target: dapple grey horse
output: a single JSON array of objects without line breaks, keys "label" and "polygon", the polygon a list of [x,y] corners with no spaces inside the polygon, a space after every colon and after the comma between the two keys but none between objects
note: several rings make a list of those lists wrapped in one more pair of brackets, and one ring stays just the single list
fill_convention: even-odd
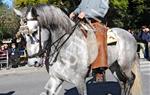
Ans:
[{"label": "dapple grey horse", "polygon": [[[28,56],[29,56],[28,61],[29,64],[41,63],[45,58],[43,57],[44,53],[38,53],[43,50],[49,61],[49,73],[50,77],[48,82],[45,87],[47,90],[47,95],[55,95],[61,85],[65,81],[72,83],[76,86],[78,91],[80,95],[87,95],[85,78],[87,74],[90,65],[96,58],[97,54],[97,50],[98,50],[95,36],[92,30],[88,31],[88,36],[86,38],[75,23],[69,19],[67,15],[58,8],[53,6],[43,5],[39,5],[28,8],[26,11],[21,11],[14,9],[16,14],[21,17],[21,21],[20,32],[25,38],[27,43],[26,45]],[[108,46],[108,59],[109,67],[112,72],[120,84],[122,88],[122,95],[142,95],[139,67],[137,54],[136,53],[136,47],[137,49],[136,41],[132,35],[125,30],[118,28],[113,28],[108,31],[113,33],[117,39],[116,45]]]}]

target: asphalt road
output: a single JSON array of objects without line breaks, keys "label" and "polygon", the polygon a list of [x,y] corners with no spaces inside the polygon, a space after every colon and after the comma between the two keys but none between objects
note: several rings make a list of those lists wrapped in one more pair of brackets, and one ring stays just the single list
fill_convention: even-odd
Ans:
[{"label": "asphalt road", "polygon": [[143,83],[142,81],[143,84],[143,91],[144,95],[150,95],[150,62],[145,60],[142,60],[140,66],[140,67],[142,78]]},{"label": "asphalt road", "polygon": [[0,76],[0,95],[40,95],[38,94],[42,92],[43,89],[44,91],[44,86],[48,79],[48,74],[44,72],[35,72],[33,73],[17,74],[13,74],[4,76]]},{"label": "asphalt road", "polygon": [[[48,80],[48,76],[47,72],[43,71],[45,72],[39,72],[21,73],[16,74],[14,73],[12,74],[0,75],[0,95],[40,95],[41,92],[45,91],[44,88],[44,87]],[[92,93],[94,88],[94,93],[101,93],[101,95],[107,91],[115,91],[115,94],[112,95],[119,95],[119,89],[120,91],[118,84],[116,82],[112,82],[112,80],[115,81],[115,80],[111,74],[108,74],[109,78],[108,77],[109,82],[105,83],[106,84],[102,83],[100,84],[101,86],[93,84],[88,85],[88,90],[89,95],[97,95]],[[150,95],[150,85],[149,87],[150,81],[150,62],[149,62],[145,60],[141,60],[141,62],[142,62],[140,66],[141,68],[142,77],[144,89],[144,95]],[[73,88],[74,86],[68,83],[64,83],[62,88],[61,88],[60,93],[57,94],[59,95],[76,95],[76,90]],[[96,90],[95,89],[95,88],[99,88],[100,89]],[[117,90],[118,88],[118,92],[116,92]],[[103,89],[104,88],[106,89]]]}]

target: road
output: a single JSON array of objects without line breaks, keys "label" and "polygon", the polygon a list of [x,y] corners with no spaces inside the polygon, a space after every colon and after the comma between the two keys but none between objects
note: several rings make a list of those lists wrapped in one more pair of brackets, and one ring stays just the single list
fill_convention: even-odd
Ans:
[{"label": "road", "polygon": [[144,95],[150,95],[150,62],[146,61],[147,60],[142,60],[141,65],[140,63],[140,68],[143,82],[143,89]]},{"label": "road", "polygon": [[[42,92],[45,91],[44,88],[44,87],[48,80],[48,75],[45,71],[43,72],[36,72],[26,73],[12,74],[4,75],[0,75],[0,95],[38,95]],[[143,83],[144,89],[144,95],[150,95],[150,85],[149,87],[150,81],[150,62],[144,60],[140,61],[142,62],[140,66],[141,70]],[[62,88],[61,89],[59,94],[57,95],[76,95],[74,91],[76,91],[73,89],[69,90],[70,88],[74,87],[74,86],[68,83],[64,83]],[[110,86],[111,84],[111,89],[112,91],[115,87],[115,92],[118,87],[118,91],[119,89],[117,83],[111,82],[108,83],[104,85],[103,83],[100,85],[103,85],[102,88],[109,88],[106,86]],[[111,76],[112,77],[108,79],[111,81],[115,79]],[[67,93],[65,93],[66,91],[67,89]],[[110,77],[110,75],[108,76]],[[66,90],[64,90],[65,88]],[[96,91],[95,92],[96,94]]]}]

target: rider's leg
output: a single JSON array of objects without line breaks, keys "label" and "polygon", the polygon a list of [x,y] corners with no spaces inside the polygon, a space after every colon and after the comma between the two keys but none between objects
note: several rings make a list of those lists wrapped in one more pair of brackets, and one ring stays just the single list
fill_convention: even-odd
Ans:
[{"label": "rider's leg", "polygon": [[102,79],[102,77],[100,76],[104,75],[104,71],[108,68],[107,59],[107,32],[106,28],[99,23],[100,22],[95,21],[91,21],[92,25],[96,28],[97,32],[95,33],[96,35],[97,40],[98,44],[98,55],[96,59],[92,64],[92,68],[93,72],[96,77],[96,80]]}]

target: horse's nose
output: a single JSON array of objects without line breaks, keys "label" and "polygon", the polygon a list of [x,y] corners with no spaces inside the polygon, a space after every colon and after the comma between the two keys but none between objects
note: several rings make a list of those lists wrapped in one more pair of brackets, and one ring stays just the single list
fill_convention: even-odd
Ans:
[{"label": "horse's nose", "polygon": [[38,61],[35,61],[34,64],[35,67],[39,67]]}]

